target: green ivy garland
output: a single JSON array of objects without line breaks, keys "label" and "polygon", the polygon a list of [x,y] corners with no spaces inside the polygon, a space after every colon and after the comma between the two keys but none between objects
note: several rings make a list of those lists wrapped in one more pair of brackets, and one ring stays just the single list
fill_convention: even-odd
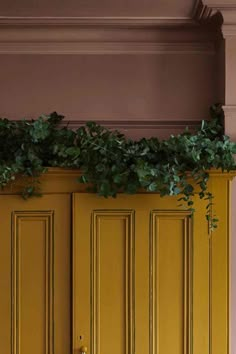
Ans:
[{"label": "green ivy garland", "polygon": [[[194,211],[193,205],[194,185],[199,185],[200,189],[198,193],[200,198],[208,200],[206,216],[210,223],[212,228],[216,228],[217,218],[211,215],[213,195],[206,189],[209,176],[208,172],[211,168],[229,171],[236,168],[233,155],[236,151],[236,144],[230,141],[229,137],[224,135],[223,122],[223,113],[220,105],[213,105],[211,109],[211,121],[202,121],[201,127],[193,134],[187,130],[183,133],[176,136],[171,135],[167,140],[160,141],[156,138],[142,139],[138,141],[133,141],[117,131],[111,131],[93,122],[89,122],[75,131],[65,127],[59,127],[63,117],[55,112],[49,115],[42,115],[36,120],[11,121],[7,119],[0,119],[0,187],[3,188],[15,179],[16,175],[20,174],[33,177],[31,183],[26,185],[22,193],[24,198],[38,194],[39,190],[37,178],[50,167],[78,168],[83,172],[79,181],[93,186],[93,191],[104,197],[115,197],[118,192],[134,194],[141,188],[151,192],[158,192],[162,196],[180,195],[179,200],[185,203],[190,211]],[[189,183],[189,174],[195,183]]]}]

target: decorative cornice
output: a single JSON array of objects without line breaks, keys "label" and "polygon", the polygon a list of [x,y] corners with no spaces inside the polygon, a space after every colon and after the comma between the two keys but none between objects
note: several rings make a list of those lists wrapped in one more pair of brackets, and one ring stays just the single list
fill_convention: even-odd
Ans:
[{"label": "decorative cornice", "polygon": [[87,26],[91,27],[95,26],[106,27],[125,27],[123,28],[132,27],[136,28],[147,27],[175,27],[184,26],[191,27],[196,26],[195,21],[190,17],[0,17],[0,26],[2,25],[19,26],[17,25],[30,26],[32,25],[36,26],[40,25],[45,26],[45,25],[56,26],[60,25],[63,26],[69,26],[73,25],[80,26]]},{"label": "decorative cornice", "polygon": [[210,16],[214,15],[216,12],[220,11],[231,11],[236,9],[236,0],[232,0],[231,2],[226,2],[223,0],[196,0],[195,6],[194,9],[194,13],[199,13],[199,16],[205,18],[203,17],[207,18]]},{"label": "decorative cornice", "polygon": [[195,4],[195,6],[193,12],[193,17],[196,21],[201,22],[205,22],[209,20],[212,17],[213,13],[214,13],[212,8],[208,7],[208,6],[203,4],[201,0],[197,0]]},{"label": "decorative cornice", "polygon": [[202,22],[208,22],[212,18],[214,14],[219,13],[222,15],[223,22],[222,27],[222,32],[224,36],[231,36],[236,35],[236,0],[231,0],[233,1],[227,3],[223,0],[205,0],[202,2],[201,0],[197,0],[196,5],[194,11],[194,17],[197,21]]},{"label": "decorative cornice", "polygon": [[[170,17],[152,18],[138,17],[134,18],[124,17],[88,18],[50,17],[29,17],[25,18],[21,17],[0,17],[0,54],[156,54],[169,53],[177,54],[198,53],[215,54],[214,42],[210,35],[204,38],[199,31],[199,26],[194,20],[187,17],[172,18]],[[169,31],[170,28],[175,28],[175,31]]]}]

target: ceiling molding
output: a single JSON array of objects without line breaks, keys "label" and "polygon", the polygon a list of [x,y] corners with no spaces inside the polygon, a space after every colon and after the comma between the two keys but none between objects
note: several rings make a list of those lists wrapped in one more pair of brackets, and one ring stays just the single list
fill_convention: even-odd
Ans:
[{"label": "ceiling molding", "polygon": [[[198,21],[201,22],[206,22],[210,20],[216,13],[220,13],[222,15],[223,21],[223,26],[229,26],[236,25],[236,0],[234,0],[229,3],[228,3],[223,0],[197,0],[196,3],[193,14],[193,18]],[[231,30],[232,29],[228,28],[227,27],[226,32],[230,34]],[[224,31],[223,32],[225,35]]]},{"label": "ceiling molding", "polygon": [[[211,34],[206,32],[204,36],[198,23],[192,18],[186,17],[85,17],[0,17],[0,54],[163,54],[167,53],[172,54],[192,54],[203,53],[207,55],[215,54],[214,39]],[[176,31],[169,31],[173,27]]]},{"label": "ceiling molding", "polygon": [[[197,0],[195,8],[193,17],[197,21],[201,23],[213,23],[214,15],[218,14],[218,22],[216,23],[224,38],[231,37],[236,35],[236,0],[235,0],[230,3],[225,3],[224,0]],[[220,17],[220,22],[219,20]]]},{"label": "ceiling molding", "polygon": [[195,4],[195,6],[193,12],[193,17],[196,21],[201,22],[205,21],[203,22],[209,21],[213,14],[213,9],[209,7],[208,6],[203,4],[201,0],[197,0]]},{"label": "ceiling molding", "polygon": [[[189,18],[117,18],[113,17],[107,18],[54,18],[50,17],[38,18],[21,18],[23,17],[10,18],[2,17],[0,20],[0,53],[3,54],[163,54],[167,53],[172,54],[193,54],[202,53],[211,55],[215,53],[214,40],[209,36],[199,34],[199,25],[193,20]],[[175,27],[176,31],[169,31],[170,26]]]},{"label": "ceiling molding", "polygon": [[234,10],[236,7],[236,0],[230,1],[232,2],[227,2],[223,0],[203,0],[203,3],[210,8],[216,11],[226,10],[231,11],[229,10]]},{"label": "ceiling molding", "polygon": [[191,27],[196,26],[195,21],[190,17],[0,17],[0,26],[4,25],[17,26],[21,25],[26,26],[40,26],[38,25],[45,26],[49,25],[52,26],[59,26],[57,25],[68,26],[72,25],[81,26],[87,26],[91,27],[95,26],[104,27],[126,27],[124,28],[131,27],[173,27],[184,26]]}]

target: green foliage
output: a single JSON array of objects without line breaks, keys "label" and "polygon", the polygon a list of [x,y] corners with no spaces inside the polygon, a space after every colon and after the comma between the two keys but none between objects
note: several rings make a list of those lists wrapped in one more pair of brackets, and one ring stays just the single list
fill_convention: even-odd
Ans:
[{"label": "green foliage", "polygon": [[176,136],[171,135],[169,139],[161,141],[156,138],[146,139],[135,141],[128,139],[117,131],[111,131],[93,122],[89,122],[75,131],[71,130],[67,127],[61,128],[60,123],[64,117],[55,112],[49,115],[42,115],[36,120],[27,121],[23,120],[14,122],[7,119],[0,119],[0,187],[3,188],[15,179],[17,174],[32,177],[21,194],[26,198],[39,193],[38,177],[50,166],[81,169],[82,175],[78,181],[91,185],[93,191],[104,197],[115,197],[120,192],[134,194],[141,188],[151,192],[156,192],[163,196],[179,196],[179,201],[187,206],[189,210],[194,211],[193,196],[195,192],[194,185],[199,185],[199,197],[208,201],[206,217],[210,221],[212,229],[216,227],[217,218],[212,213],[213,197],[207,187],[209,176],[208,171],[213,168],[228,171],[236,168],[233,155],[236,151],[236,144],[230,141],[229,137],[224,135],[223,126],[223,113],[220,105],[213,105],[210,110],[212,119],[208,121],[203,121],[198,131],[192,135],[188,130]]}]

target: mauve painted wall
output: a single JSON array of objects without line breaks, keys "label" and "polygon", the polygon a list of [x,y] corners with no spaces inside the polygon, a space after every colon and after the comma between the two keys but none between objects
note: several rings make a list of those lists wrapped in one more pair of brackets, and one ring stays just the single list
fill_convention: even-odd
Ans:
[{"label": "mauve painted wall", "polygon": [[0,99],[0,116],[15,118],[36,116],[42,113],[48,113],[54,110],[66,115],[68,119],[141,120],[195,120],[207,117],[209,105],[217,100],[217,95],[215,73],[215,59],[214,55],[188,54],[177,54],[165,55],[39,55],[0,55],[0,76],[2,84]]}]

